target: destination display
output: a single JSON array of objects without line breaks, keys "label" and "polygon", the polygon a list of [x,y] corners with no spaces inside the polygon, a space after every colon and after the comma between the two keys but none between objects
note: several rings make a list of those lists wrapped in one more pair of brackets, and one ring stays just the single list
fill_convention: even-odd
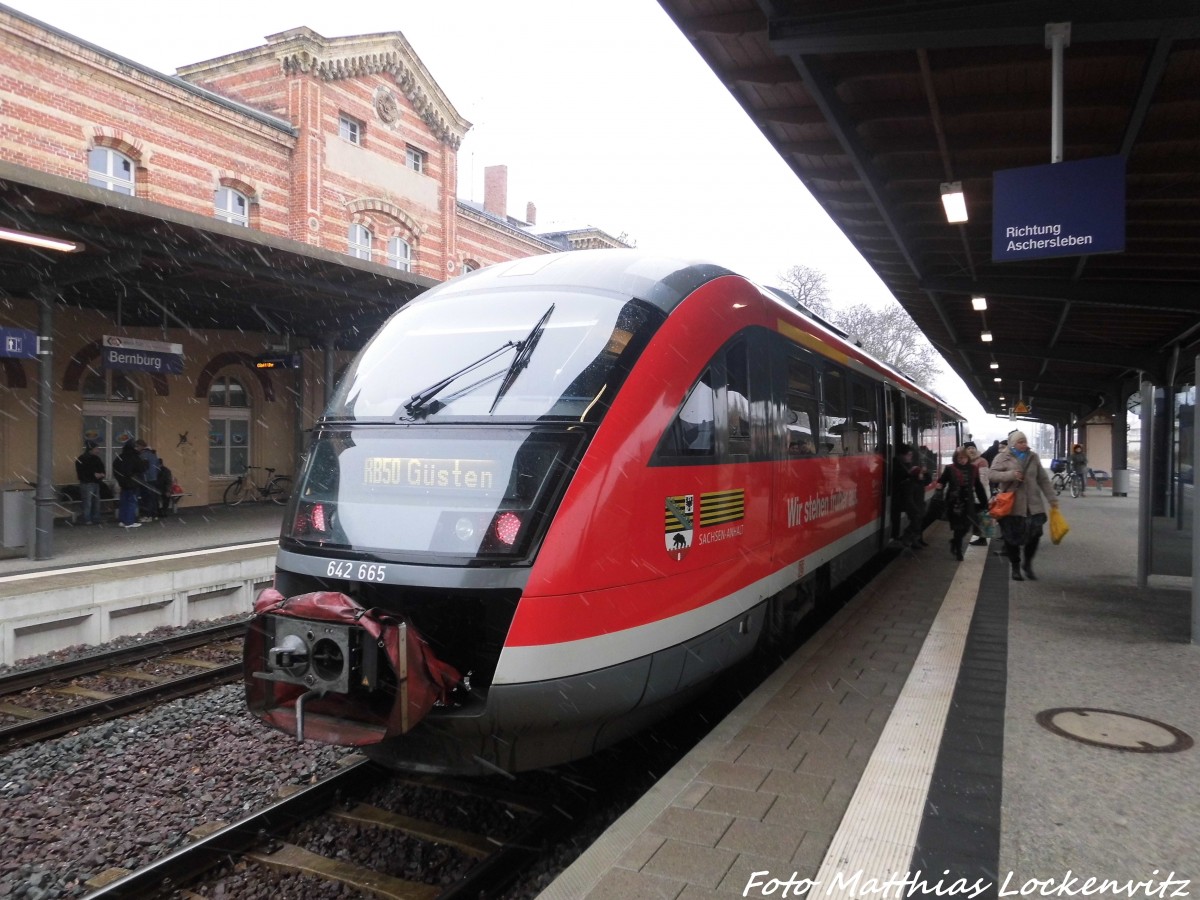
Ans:
[{"label": "destination display", "polygon": [[1113,156],[998,171],[993,175],[993,245],[992,258],[995,262],[1119,252],[1125,250],[1125,157]]},{"label": "destination display", "polygon": [[389,485],[417,488],[442,488],[458,490],[477,490],[486,491],[494,489],[501,466],[496,460],[399,457],[367,457],[364,462],[363,484],[372,486]]}]

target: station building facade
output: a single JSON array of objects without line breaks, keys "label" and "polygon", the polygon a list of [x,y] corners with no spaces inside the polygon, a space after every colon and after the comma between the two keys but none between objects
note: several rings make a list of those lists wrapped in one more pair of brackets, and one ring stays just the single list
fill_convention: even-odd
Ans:
[{"label": "station building facade", "polygon": [[[268,36],[262,46],[180,68],[175,76],[164,75],[9,9],[0,8],[0,164],[90,185],[142,201],[143,208],[180,210],[391,268],[427,286],[492,263],[581,246],[578,233],[537,233],[532,203],[524,220],[507,216],[507,170],[501,165],[486,169],[483,204],[457,200],[457,152],[469,127],[400,32],[328,39],[303,26]],[[60,304],[53,317],[53,470],[55,484],[75,482],[73,463],[85,439],[97,440],[108,467],[126,437],[142,437],[156,448],[188,496],[181,505],[218,503],[226,485],[249,464],[292,471],[304,440],[296,440],[320,413],[331,386],[316,373],[341,370],[352,354],[342,349],[331,366],[315,346],[283,344],[305,360],[303,378],[288,369],[265,372],[255,369],[264,352],[280,348],[281,336],[270,331],[205,329],[164,316],[161,327],[132,326],[110,312]],[[37,480],[37,360],[4,358],[0,370],[0,477],[7,487]],[[180,347],[181,371],[163,375],[110,363],[100,341],[113,338]],[[38,303],[26,296],[0,296],[0,327],[38,329]],[[621,241],[599,232],[588,235],[587,246],[624,246]],[[44,253],[45,266],[62,265],[54,253]]]}]

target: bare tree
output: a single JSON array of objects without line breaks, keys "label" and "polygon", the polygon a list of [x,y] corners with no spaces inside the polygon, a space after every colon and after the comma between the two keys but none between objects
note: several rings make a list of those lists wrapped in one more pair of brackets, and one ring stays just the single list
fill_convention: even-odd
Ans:
[{"label": "bare tree", "polygon": [[850,339],[877,358],[885,361],[922,386],[930,389],[941,372],[940,356],[927,340],[911,317],[898,303],[893,302],[878,311],[863,303],[832,311],[830,318],[837,326],[850,335]]},{"label": "bare tree", "polygon": [[779,276],[784,285],[784,289],[802,305],[823,318],[828,318],[832,308],[826,276],[821,270],[802,265],[794,265]]},{"label": "bare tree", "polygon": [[888,363],[922,386],[930,389],[941,372],[940,357],[905,310],[894,301],[879,311],[863,303],[841,308],[834,305],[830,296],[825,273],[809,266],[795,265],[779,276],[786,290],[804,307],[848,334],[850,339],[877,358]]}]

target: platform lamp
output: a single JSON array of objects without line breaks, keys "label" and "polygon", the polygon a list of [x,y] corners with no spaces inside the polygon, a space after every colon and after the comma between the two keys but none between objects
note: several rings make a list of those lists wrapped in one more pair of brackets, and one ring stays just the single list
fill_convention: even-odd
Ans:
[{"label": "platform lamp", "polygon": [[83,245],[76,242],[51,237],[34,233],[0,227],[0,240],[18,243],[43,249],[55,250],[62,252],[77,252],[83,249]]},{"label": "platform lamp", "polygon": [[944,207],[948,223],[960,223],[968,221],[968,217],[963,190],[961,182],[945,182],[940,185],[941,199]]},{"label": "platform lamp", "polygon": [[987,308],[987,297],[974,295],[971,299],[973,309],[977,311],[985,311]]}]

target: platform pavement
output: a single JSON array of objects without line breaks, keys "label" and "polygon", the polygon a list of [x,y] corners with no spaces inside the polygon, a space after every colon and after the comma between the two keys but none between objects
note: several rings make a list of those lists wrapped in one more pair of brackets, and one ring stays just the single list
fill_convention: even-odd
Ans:
[{"label": "platform pavement", "polygon": [[[1072,531],[1059,547],[1046,540],[1035,562],[1038,581],[1011,582],[1006,559],[973,547],[962,565],[951,558],[940,522],[926,534],[932,546],[897,560],[743,703],[541,894],[543,900],[797,896],[788,880],[818,879],[808,897],[885,896],[882,892],[830,890],[837,872],[844,883],[881,851],[909,874],[922,870],[933,881],[947,869],[970,880],[941,896],[983,896],[1078,896],[1087,877],[1151,882],[1133,896],[1172,896],[1200,892],[1200,747],[1173,753],[1128,752],[1071,741],[1037,724],[1038,712],[1067,706],[1109,710],[1155,719],[1200,740],[1200,648],[1190,643],[1190,578],[1152,578],[1149,590],[1136,588],[1136,494],[1118,498],[1105,491],[1061,501]],[[963,666],[954,665],[942,720],[928,714],[919,690],[945,676],[925,655],[954,649]],[[897,824],[918,756],[931,768],[917,799],[920,826]],[[969,626],[953,610],[943,629],[942,607],[960,603],[970,578],[978,579]],[[933,722],[934,751],[922,751],[908,730],[924,718]],[[886,767],[899,761],[898,775],[891,781]],[[1112,889],[1094,896],[1130,896]],[[1188,882],[1162,888],[1169,877]]]},{"label": "platform pavement", "polygon": [[117,561],[278,538],[284,507],[269,503],[244,503],[236,507],[217,506],[184,508],[169,516],[131,529],[122,528],[114,520],[95,526],[76,525],[60,519],[54,526],[54,553],[50,559],[34,560],[22,555],[25,550],[6,550],[7,558],[0,558],[0,577],[29,572],[64,568],[93,563]]}]

